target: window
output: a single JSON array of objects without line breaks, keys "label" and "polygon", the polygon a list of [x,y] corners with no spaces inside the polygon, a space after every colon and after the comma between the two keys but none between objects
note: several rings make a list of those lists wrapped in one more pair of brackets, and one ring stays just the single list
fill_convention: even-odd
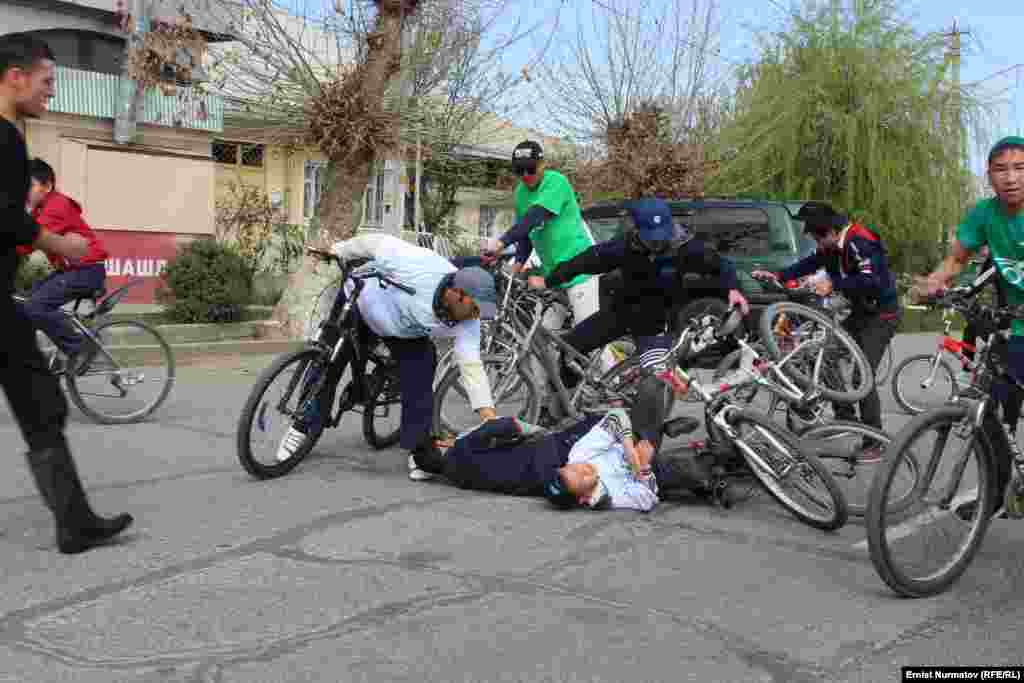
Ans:
[{"label": "window", "polygon": [[370,182],[367,186],[364,203],[364,224],[374,227],[383,227],[384,217],[391,212],[391,206],[385,204],[385,194],[391,186],[391,181],[394,171],[388,170],[388,166],[379,163],[371,174]]},{"label": "window", "polygon": [[727,256],[753,258],[783,251],[788,252],[792,249],[788,234],[774,234],[771,222],[766,212],[760,209],[723,207],[703,209],[693,216],[679,217],[678,221],[687,223],[699,237],[722,254]]},{"label": "window", "polygon": [[263,168],[265,146],[261,144],[242,143],[218,140],[213,140],[211,152],[214,162],[231,165],[239,165],[251,168]]},{"label": "window", "polygon": [[324,189],[326,177],[326,163],[316,161],[306,161],[304,169],[303,217],[307,219],[314,217],[317,213]]},{"label": "window", "polygon": [[480,206],[479,223],[479,237],[491,237],[497,217],[498,209],[493,206],[485,206]]},{"label": "window", "polygon": [[46,41],[60,66],[94,72],[118,75],[122,72],[124,49],[124,39],[89,31],[65,29],[53,29],[32,32],[37,36]]},{"label": "window", "polygon": [[594,239],[595,243],[602,243],[610,240],[620,235],[622,229],[621,218],[616,215],[611,217],[591,218],[586,220],[588,226]]}]

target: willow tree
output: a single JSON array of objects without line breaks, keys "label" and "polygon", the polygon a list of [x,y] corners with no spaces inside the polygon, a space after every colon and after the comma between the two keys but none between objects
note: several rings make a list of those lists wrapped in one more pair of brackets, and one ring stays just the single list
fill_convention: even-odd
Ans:
[{"label": "willow tree", "polygon": [[765,38],[756,61],[742,71],[732,120],[725,126],[717,153],[721,169],[708,185],[716,193],[755,193],[785,199],[818,199],[830,201],[881,229],[896,267],[906,270],[927,266],[970,196],[972,185],[958,142],[968,132],[981,133],[986,107],[969,89],[955,88],[947,68],[943,37],[938,34],[920,34],[900,18],[893,0],[812,1],[789,17],[785,28]]}]

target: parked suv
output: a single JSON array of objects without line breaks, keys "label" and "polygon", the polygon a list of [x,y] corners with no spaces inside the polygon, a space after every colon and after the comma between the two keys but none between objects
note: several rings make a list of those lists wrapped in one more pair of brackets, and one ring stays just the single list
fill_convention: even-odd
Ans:
[{"label": "parked suv", "polygon": [[[749,277],[752,270],[780,270],[814,251],[815,243],[803,234],[803,224],[793,217],[805,202],[799,201],[789,202],[732,198],[701,198],[668,200],[676,223],[684,223],[701,239],[735,264],[741,288],[751,305],[752,313],[748,326],[755,331],[758,317],[765,307],[781,298],[778,294],[767,291],[761,283]],[[621,216],[624,204],[616,202],[594,205],[584,210],[582,214],[597,242],[603,242],[622,235]],[[689,285],[686,299],[691,302],[709,297],[725,302],[725,293],[716,288],[716,283],[706,276],[686,275]],[[601,277],[602,305],[606,304],[623,283],[617,272]]]}]

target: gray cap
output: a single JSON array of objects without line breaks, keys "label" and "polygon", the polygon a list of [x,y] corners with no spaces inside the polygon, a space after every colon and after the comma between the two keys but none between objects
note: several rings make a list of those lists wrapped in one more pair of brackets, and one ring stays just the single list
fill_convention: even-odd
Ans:
[{"label": "gray cap", "polygon": [[480,309],[480,318],[495,318],[497,311],[497,295],[494,277],[486,269],[475,266],[460,269],[454,273],[449,287],[461,289],[475,301]]}]

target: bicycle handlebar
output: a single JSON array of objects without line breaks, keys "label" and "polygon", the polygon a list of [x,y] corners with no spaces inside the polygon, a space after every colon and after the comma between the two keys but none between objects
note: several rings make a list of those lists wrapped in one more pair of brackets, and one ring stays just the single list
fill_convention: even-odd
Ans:
[{"label": "bicycle handlebar", "polygon": [[355,280],[362,280],[375,278],[383,284],[393,286],[410,295],[415,295],[417,290],[411,286],[401,283],[385,273],[373,268],[364,273],[353,273],[356,269],[370,262],[373,259],[359,258],[345,262],[336,254],[307,246],[307,253],[321,261],[328,262],[336,262],[344,274],[344,278],[351,278]]},{"label": "bicycle handlebar", "polygon": [[945,308],[955,310],[966,318],[976,320],[988,318],[1001,327],[1007,327],[1016,319],[1024,318],[1024,305],[1011,305],[1003,307],[991,306],[979,302],[975,297],[978,292],[977,288],[969,286],[961,286],[947,289],[935,295],[925,298],[921,305],[927,308]]}]

